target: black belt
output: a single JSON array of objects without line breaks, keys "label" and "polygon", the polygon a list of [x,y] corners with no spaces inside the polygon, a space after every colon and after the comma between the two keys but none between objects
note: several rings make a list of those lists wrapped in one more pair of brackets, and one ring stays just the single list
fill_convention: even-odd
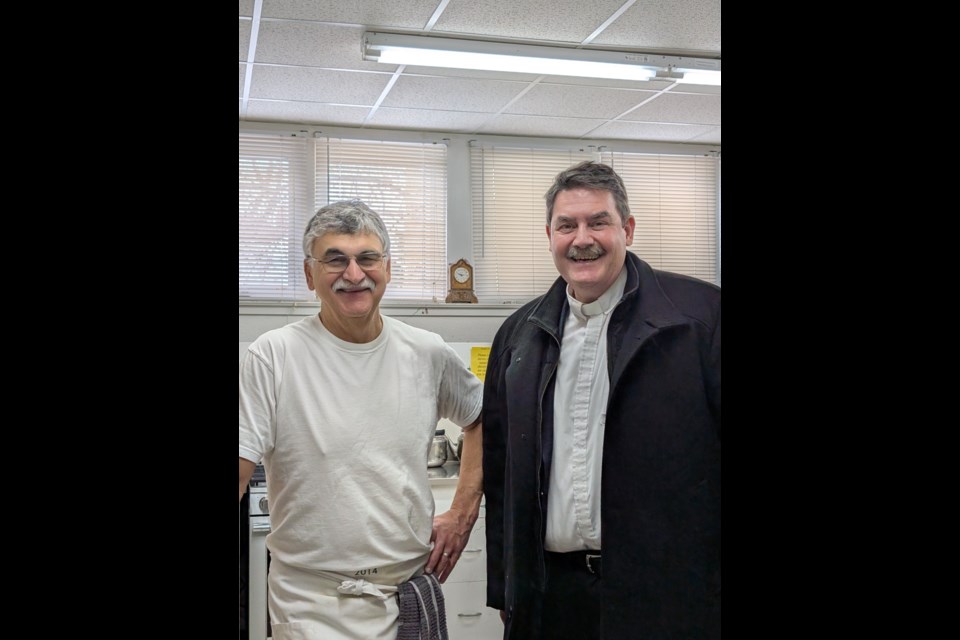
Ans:
[{"label": "black belt", "polygon": [[584,550],[582,551],[560,553],[545,551],[545,558],[550,561],[556,564],[579,570],[586,571],[601,577],[601,554],[600,550]]}]

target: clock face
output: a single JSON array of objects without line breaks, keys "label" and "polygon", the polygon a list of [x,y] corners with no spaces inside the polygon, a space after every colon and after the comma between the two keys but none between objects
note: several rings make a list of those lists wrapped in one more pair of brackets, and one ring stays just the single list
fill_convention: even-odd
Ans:
[{"label": "clock face", "polygon": [[470,273],[468,269],[462,266],[455,269],[454,274],[454,279],[459,283],[465,283],[470,277]]}]

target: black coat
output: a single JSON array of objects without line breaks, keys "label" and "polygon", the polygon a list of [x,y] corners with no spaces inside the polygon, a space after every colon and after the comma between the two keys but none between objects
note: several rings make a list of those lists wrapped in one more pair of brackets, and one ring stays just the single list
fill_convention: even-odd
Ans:
[{"label": "black coat", "polygon": [[[601,501],[603,615],[604,640],[711,640],[720,638],[720,288],[693,278],[655,270],[628,251],[626,292],[610,319],[607,342],[610,383],[602,458]],[[539,638],[538,613],[544,582],[543,546],[552,445],[553,390],[563,324],[568,311],[565,282],[561,277],[545,295],[525,305],[506,320],[495,337],[486,372],[483,411],[483,462],[487,526],[487,605],[508,612],[506,638],[532,640]]]}]

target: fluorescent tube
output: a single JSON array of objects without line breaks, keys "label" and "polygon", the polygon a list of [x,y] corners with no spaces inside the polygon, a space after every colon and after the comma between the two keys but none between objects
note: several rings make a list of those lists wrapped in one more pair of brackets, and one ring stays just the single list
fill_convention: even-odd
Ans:
[{"label": "fluorescent tube", "polygon": [[630,52],[459,39],[442,37],[368,32],[364,34],[363,59],[387,64],[437,67],[582,77],[645,81],[658,78],[671,81],[716,85],[720,85],[720,59],[699,58]]}]

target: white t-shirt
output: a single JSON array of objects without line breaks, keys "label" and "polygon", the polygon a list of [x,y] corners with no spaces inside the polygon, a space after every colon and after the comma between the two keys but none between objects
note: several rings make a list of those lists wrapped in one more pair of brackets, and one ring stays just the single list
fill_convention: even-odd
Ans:
[{"label": "white t-shirt", "polygon": [[316,315],[261,335],[249,348],[240,367],[239,457],[257,462],[264,460],[272,529],[266,544],[280,561],[309,570],[364,576],[373,583],[396,584],[389,567],[420,558],[426,563],[434,508],[426,467],[427,452],[439,419],[444,417],[461,426],[469,425],[480,415],[483,383],[466,368],[458,354],[437,335],[383,315],[383,331],[372,343],[348,343],[329,333]]}]

